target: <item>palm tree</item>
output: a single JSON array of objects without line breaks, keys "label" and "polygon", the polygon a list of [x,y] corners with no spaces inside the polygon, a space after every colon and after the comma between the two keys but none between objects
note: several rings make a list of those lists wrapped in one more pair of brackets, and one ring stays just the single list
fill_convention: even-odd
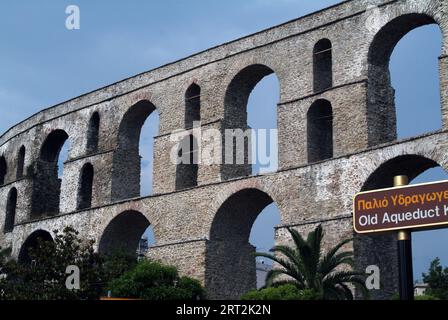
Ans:
[{"label": "palm tree", "polygon": [[[280,245],[271,249],[272,254],[266,253],[256,253],[256,256],[267,258],[276,262],[283,268],[274,268],[267,274],[266,281],[266,286],[280,285],[287,283],[295,284],[300,290],[310,289],[317,293],[318,297],[322,299],[353,300],[353,295],[350,285],[353,285],[361,290],[365,298],[368,294],[364,279],[364,273],[351,270],[340,270],[342,265],[354,266],[353,251],[338,252],[344,245],[352,241],[352,238],[342,241],[328,251],[327,253],[323,254],[322,249],[322,242],[324,234],[321,224],[315,230],[309,233],[306,241],[295,229],[287,228],[294,242],[295,247],[291,247]],[[273,282],[278,278],[285,275],[289,277],[283,279]]]}]

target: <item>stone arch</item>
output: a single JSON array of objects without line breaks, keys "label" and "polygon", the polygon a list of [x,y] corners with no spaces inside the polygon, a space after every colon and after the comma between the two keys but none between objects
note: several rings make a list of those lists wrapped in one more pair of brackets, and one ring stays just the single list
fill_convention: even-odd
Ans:
[{"label": "stone arch", "polygon": [[56,162],[62,147],[65,142],[69,137],[67,133],[64,130],[58,129],[53,131],[48,135],[43,144],[40,151],[40,160],[48,162]]},{"label": "stone arch", "polygon": [[197,140],[192,133],[182,139],[179,144],[179,148],[178,155],[182,163],[177,164],[176,171],[176,190],[180,190],[190,188],[197,186],[198,182],[198,149],[199,149]]},{"label": "stone arch", "polygon": [[35,231],[30,235],[28,237],[24,242],[20,249],[18,259],[19,262],[24,264],[28,264],[32,262],[30,257],[29,254],[30,249],[35,248],[39,245],[39,242],[44,241],[49,241],[54,242],[53,238],[49,232],[41,229]]},{"label": "stone arch", "polygon": [[112,200],[116,201],[140,196],[140,177],[141,167],[139,149],[141,130],[146,120],[153,112],[157,112],[156,108],[152,103],[147,100],[141,100],[129,108],[124,115],[119,127],[117,141],[117,148],[114,154],[113,165],[112,188]]},{"label": "stone arch", "polygon": [[[224,127],[227,129],[241,129],[244,131],[249,129],[247,122],[247,106],[250,94],[258,83],[265,77],[273,74],[277,75],[273,69],[263,64],[252,64],[239,71],[233,78],[227,88],[224,99]],[[250,135],[245,135],[243,142],[243,150],[244,164],[236,164],[236,154],[238,146],[237,140],[230,136],[226,136],[225,139],[233,139],[231,146],[233,145],[233,164],[224,164],[222,168],[221,176],[223,180],[226,180],[250,175],[252,170],[249,158],[251,147]],[[225,154],[227,148],[223,148],[223,159],[224,163],[226,159]],[[277,79],[281,85],[278,75]]]},{"label": "stone arch", "polygon": [[[380,233],[376,235],[355,235],[354,242],[355,261],[358,269],[363,271],[369,265],[378,265],[381,269],[383,288],[378,291],[372,291],[372,299],[387,299],[398,292],[398,264],[397,241],[395,233]],[[363,185],[360,191],[366,191],[391,187],[393,186],[393,177],[397,175],[407,175],[410,181],[428,169],[439,166],[439,164],[434,160],[421,155],[413,154],[408,154],[395,157],[385,161],[371,173]]]},{"label": "stone arch", "polygon": [[85,163],[81,170],[79,181],[78,198],[77,209],[81,210],[89,208],[92,206],[93,186],[94,178],[94,166],[90,163]]},{"label": "stone arch", "polygon": [[108,224],[103,233],[99,242],[98,251],[102,254],[112,254],[118,250],[123,251],[132,255],[136,255],[139,242],[146,229],[150,226],[150,222],[148,220],[142,213],[132,210],[125,211],[114,217]]},{"label": "stone arch", "polygon": [[374,37],[370,45],[368,53],[368,99],[367,103],[368,115],[368,131],[369,145],[374,145],[395,140],[397,136],[395,104],[395,91],[391,84],[391,80],[389,67],[390,59],[395,47],[402,38],[411,31],[419,27],[432,24],[438,24],[434,18],[427,14],[421,13],[409,13],[397,17],[385,24]]},{"label": "stone arch", "polygon": [[367,191],[375,189],[387,188],[393,186],[393,177],[399,175],[404,175],[408,176],[410,181],[422,173],[431,168],[437,167],[439,165],[436,161],[420,155],[412,154],[401,155],[386,161],[382,164],[371,174],[362,187],[361,191]]},{"label": "stone arch", "polygon": [[331,103],[327,100],[321,99],[312,104],[307,113],[307,142],[308,162],[310,163],[325,160],[333,157],[333,112]]},{"label": "stone arch", "polygon": [[333,79],[332,44],[329,39],[324,38],[318,41],[315,45],[313,49],[313,82],[314,92],[320,92],[330,88],[333,86]]},{"label": "stone arch", "polygon": [[7,164],[6,160],[4,156],[0,156],[0,185],[1,185],[5,184],[5,180],[7,172]]},{"label": "stone arch", "polygon": [[100,124],[100,116],[98,112],[94,112],[91,117],[89,121],[89,124],[87,134],[87,143],[86,147],[87,153],[94,153],[98,151],[99,136]]},{"label": "stone arch", "polygon": [[190,85],[185,94],[185,129],[189,129],[193,127],[194,122],[201,121],[201,90],[200,86],[195,83]]},{"label": "stone arch", "polygon": [[9,192],[7,197],[6,208],[5,220],[4,227],[4,233],[8,233],[13,231],[15,222],[16,211],[17,205],[17,190],[16,188],[12,188]]},{"label": "stone arch", "polygon": [[237,299],[243,294],[256,287],[256,277],[255,260],[253,254],[256,250],[249,242],[249,238],[252,227],[257,217],[265,207],[274,202],[271,196],[259,189],[253,188],[245,188],[234,193],[224,201],[214,216],[210,229],[209,240],[207,244],[205,275],[205,282],[207,290],[211,294],[213,299]]},{"label": "stone arch", "polygon": [[23,177],[24,173],[24,166],[25,160],[26,150],[25,146],[22,145],[19,150],[17,157],[17,165],[16,178],[19,179]]},{"label": "stone arch", "polygon": [[61,179],[58,178],[58,159],[62,148],[64,144],[69,138],[68,134],[64,130],[58,129],[51,132],[44,141],[40,150],[40,156],[36,163],[35,170],[35,179],[33,185],[32,208],[32,216],[38,216],[44,214],[54,214],[59,212],[59,208],[61,187]]}]

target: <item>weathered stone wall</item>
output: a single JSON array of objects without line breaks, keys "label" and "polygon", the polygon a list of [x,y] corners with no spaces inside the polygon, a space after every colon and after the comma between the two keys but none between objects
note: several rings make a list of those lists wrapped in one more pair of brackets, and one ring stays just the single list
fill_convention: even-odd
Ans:
[{"label": "weathered stone wall", "polygon": [[[0,246],[11,246],[16,257],[26,239],[36,230],[52,231],[72,224],[84,237],[96,239],[97,246],[107,248],[127,234],[127,239],[139,238],[141,226],[151,223],[158,245],[150,250],[149,256],[177,265],[181,273],[199,278],[207,287],[212,298],[234,298],[254,284],[255,266],[247,253],[252,250],[245,239],[256,216],[263,208],[248,206],[247,202],[264,205],[275,201],[281,214],[281,224],[277,229],[276,243],[290,242],[285,227],[291,226],[305,233],[320,222],[326,226],[326,247],[352,234],[351,215],[352,196],[361,189],[391,185],[377,176],[379,167],[381,175],[408,174],[412,177],[437,163],[447,169],[446,144],[447,132],[443,131],[405,141],[395,142],[395,111],[387,64],[394,45],[409,31],[418,26],[434,22],[440,25],[444,39],[440,62],[441,106],[445,131],[447,129],[448,101],[447,49],[448,3],[442,0],[373,1],[380,7],[370,8],[371,1],[353,0],[226,44],[122,81],[42,111],[8,130],[0,139],[0,155],[5,157],[8,168],[5,184],[0,187],[0,227],[3,232],[8,194],[14,186],[18,192],[18,202],[13,232],[0,233]],[[245,103],[251,90],[261,78],[274,72],[280,82],[280,100],[278,106],[279,152],[279,171],[272,174],[250,177],[246,166],[198,165],[197,187],[176,191],[176,165],[169,160],[171,148],[177,146],[170,138],[170,132],[185,127],[185,93],[193,82],[201,88],[201,130],[212,128],[222,132],[227,128],[245,128],[247,124]],[[49,134],[62,129],[68,136],[71,146],[61,183],[58,212],[33,214],[32,201],[37,189],[36,165],[41,159],[41,148]],[[381,298],[396,292],[396,247],[390,235],[379,239],[358,237],[353,245],[359,267],[378,263],[384,275],[384,287],[373,296]],[[307,157],[307,114],[311,104],[321,99],[331,102],[333,117],[333,158],[310,164]],[[160,115],[159,135],[155,138],[154,157],[153,196],[139,198],[138,140],[141,124],[152,111]],[[331,40],[333,65],[332,87],[316,93],[313,86],[313,48],[323,38]],[[89,162],[94,169],[92,209],[77,210],[81,170]],[[96,111],[100,119],[97,151],[88,147],[89,120]],[[22,144],[26,149],[23,178],[17,179],[17,157]],[[145,218],[133,227],[133,219],[126,217],[130,211]],[[217,215],[222,210],[237,214]],[[238,279],[233,277],[236,269],[241,271]],[[237,202],[229,201],[235,195],[240,198]],[[215,239],[213,230],[222,232]],[[201,140],[202,147],[209,142]],[[119,226],[126,225],[126,231]]]}]

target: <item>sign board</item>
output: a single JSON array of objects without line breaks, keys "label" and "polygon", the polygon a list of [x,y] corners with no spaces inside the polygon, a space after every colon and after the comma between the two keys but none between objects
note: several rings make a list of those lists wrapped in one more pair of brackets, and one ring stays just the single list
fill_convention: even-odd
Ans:
[{"label": "sign board", "polygon": [[412,185],[376,190],[358,193],[354,198],[353,209],[353,220],[354,228],[357,233],[367,233],[382,232],[396,230],[425,228],[436,226],[448,225],[448,181],[442,181],[438,182]]}]

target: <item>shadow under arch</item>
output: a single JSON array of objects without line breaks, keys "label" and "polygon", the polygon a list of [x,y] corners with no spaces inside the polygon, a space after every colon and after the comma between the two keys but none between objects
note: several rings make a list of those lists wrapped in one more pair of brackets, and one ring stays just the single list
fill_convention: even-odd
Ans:
[{"label": "shadow under arch", "polygon": [[131,255],[137,255],[137,251],[140,239],[145,231],[150,225],[150,222],[141,212],[131,210],[122,212],[111,220],[105,229],[99,241],[98,252],[105,255],[112,254],[118,251],[123,251]]},{"label": "shadow under arch", "polygon": [[[253,64],[245,67],[236,74],[231,81],[226,90],[224,100],[224,129],[241,129],[244,131],[249,129],[248,123],[247,110],[250,94],[262,79],[272,74],[275,74],[281,90],[281,82],[276,72],[271,68],[263,64]],[[249,154],[251,149],[250,136],[244,138],[244,163],[240,164],[236,164],[236,148],[238,147],[234,141],[232,142],[233,146],[233,164],[223,164],[221,175],[224,180],[251,175],[252,168],[249,162]],[[225,148],[223,148],[223,159],[225,162]]]},{"label": "shadow under arch", "polygon": [[54,241],[51,235],[48,231],[42,230],[36,230],[30,235],[28,237],[23,244],[20,250],[18,258],[19,263],[26,264],[28,264],[32,262],[29,253],[30,253],[30,249],[36,248],[42,240],[43,241],[49,241],[53,242]]},{"label": "shadow under arch", "polygon": [[63,146],[69,139],[68,133],[60,128],[49,133],[42,145],[40,152],[39,158],[36,162],[35,169],[35,178],[33,186],[32,203],[32,208],[31,213],[32,217],[40,216],[44,214],[55,214],[59,213],[59,209],[61,188],[61,180],[58,176],[58,162]]},{"label": "shadow under arch", "polygon": [[238,299],[243,294],[251,290],[256,288],[256,269],[254,253],[256,249],[249,242],[249,238],[252,227],[256,219],[263,209],[275,201],[266,193],[258,189],[252,188],[248,188],[239,191],[230,196],[219,208],[213,220],[206,248],[205,275],[205,287],[211,299]]},{"label": "shadow under arch", "polygon": [[403,37],[416,28],[428,25],[435,24],[439,25],[434,18],[426,14],[420,13],[409,13],[397,17],[385,24],[375,36],[369,47],[368,56],[368,94],[367,109],[368,133],[369,145],[373,146],[383,143],[392,141],[397,138],[397,124],[395,108],[395,90],[391,84],[391,77],[389,67],[391,56],[397,44]]},{"label": "shadow under arch", "polygon": [[[390,232],[367,235],[361,235],[355,234],[354,239],[354,248],[356,268],[361,271],[365,270],[367,266],[374,265],[380,267],[381,285],[381,289],[371,291],[371,298],[376,299],[390,299],[393,295],[398,293],[398,263],[397,236],[395,232]],[[408,175],[410,182],[419,175],[429,169],[439,166],[438,162],[420,155],[410,154],[395,157],[386,161],[377,168],[368,178],[360,191],[367,191],[386,188],[393,187],[393,177],[399,175]]]},{"label": "shadow under arch", "polygon": [[411,154],[409,155],[402,155],[389,160],[380,165],[369,177],[364,184],[361,191],[366,191],[391,187],[393,186],[393,177],[399,175],[407,175],[410,181],[411,181],[422,173],[431,168],[439,166],[437,162],[431,159],[418,155]]},{"label": "shadow under arch", "polygon": [[114,154],[113,161],[112,190],[112,200],[117,201],[140,196],[140,183],[141,163],[139,146],[142,127],[147,119],[153,112],[157,112],[156,106],[147,100],[141,100],[129,108],[124,115],[119,127],[117,139],[117,148]]}]

